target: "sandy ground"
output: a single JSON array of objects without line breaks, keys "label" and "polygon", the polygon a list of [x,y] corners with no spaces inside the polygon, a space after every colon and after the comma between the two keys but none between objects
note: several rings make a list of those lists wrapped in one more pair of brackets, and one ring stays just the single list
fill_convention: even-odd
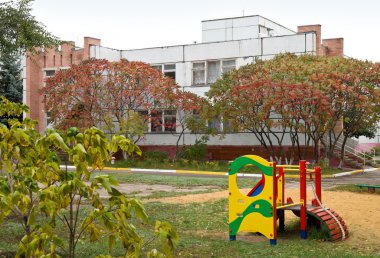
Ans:
[{"label": "sandy ground", "polygon": [[[121,184],[116,188],[120,191],[128,195],[134,195],[138,197],[150,196],[156,192],[179,192],[188,193],[200,191],[205,191],[211,189],[220,189],[219,187],[215,186],[194,186],[190,188],[188,187],[179,187],[168,185],[162,185],[158,184],[152,185],[146,184],[137,183],[133,184]],[[100,196],[105,198],[109,196],[108,195],[107,192],[103,189],[104,190],[99,190]]]},{"label": "sandy ground", "polygon": [[[325,206],[337,212],[344,220],[348,226],[350,234],[350,237],[341,245],[346,243],[357,248],[363,249],[368,249],[380,252],[380,195],[370,194],[364,194],[348,192],[343,192],[323,191],[322,196],[322,201]],[[219,192],[200,194],[193,194],[176,197],[170,197],[158,199],[150,199],[149,201],[156,201],[168,203],[179,203],[206,202],[218,200],[223,198],[227,198],[229,192],[225,191],[221,191]],[[290,197],[296,202],[299,195],[298,189],[287,189],[285,198]],[[289,210],[286,214],[287,220],[295,218],[295,217]],[[313,196],[313,192],[309,189],[307,195],[310,200]],[[247,192],[251,189],[245,189],[241,192]]]}]

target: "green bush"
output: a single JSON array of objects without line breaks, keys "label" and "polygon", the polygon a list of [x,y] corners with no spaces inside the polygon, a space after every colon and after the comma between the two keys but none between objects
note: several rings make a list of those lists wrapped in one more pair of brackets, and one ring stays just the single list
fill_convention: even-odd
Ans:
[{"label": "green bush", "polygon": [[181,150],[178,154],[178,158],[192,161],[204,161],[207,150],[207,145],[203,143],[197,143],[193,145],[187,145],[183,146]]},{"label": "green bush", "polygon": [[149,161],[158,162],[163,163],[168,161],[169,160],[169,156],[167,152],[163,151],[147,151],[143,153],[144,157],[144,160]]},{"label": "green bush", "polygon": [[380,154],[380,147],[376,147],[374,148],[375,150],[375,155],[379,156]]}]

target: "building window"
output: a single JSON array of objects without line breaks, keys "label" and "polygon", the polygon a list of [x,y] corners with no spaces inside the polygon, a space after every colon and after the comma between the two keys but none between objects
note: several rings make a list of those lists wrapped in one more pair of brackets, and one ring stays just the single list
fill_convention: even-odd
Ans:
[{"label": "building window", "polygon": [[173,79],[174,81],[176,78],[176,64],[154,64],[156,65],[151,65],[154,69],[162,73],[167,77],[169,77]]},{"label": "building window", "polygon": [[164,131],[167,132],[175,132],[176,130],[176,110],[165,110],[163,111],[164,115]]},{"label": "building window", "polygon": [[176,132],[176,110],[152,110],[151,113],[151,132]]},{"label": "building window", "polygon": [[208,128],[212,130],[213,132],[217,132],[218,133],[222,131],[221,128],[221,121],[219,117],[214,117],[214,118],[208,121]]},{"label": "building window", "polygon": [[152,110],[151,113],[151,132],[162,132],[162,111],[158,110]]},{"label": "building window", "polygon": [[210,84],[214,83],[220,77],[221,73],[220,65],[220,61],[208,61],[207,64],[207,83]]},{"label": "building window", "polygon": [[153,69],[157,70],[158,72],[162,73],[162,65],[151,65]]},{"label": "building window", "polygon": [[45,74],[44,74],[46,78],[54,76],[56,71],[54,70],[45,70]]},{"label": "building window", "polygon": [[168,77],[172,78],[174,81],[176,78],[176,65],[174,64],[166,64],[164,65],[163,66],[163,74]]},{"label": "building window", "polygon": [[205,62],[200,62],[202,63],[193,63],[193,84],[196,85],[200,85],[205,84]]},{"label": "building window", "polygon": [[45,115],[45,128],[47,128],[51,127],[52,123],[51,117],[51,113],[50,112],[46,112]]},{"label": "building window", "polygon": [[236,68],[236,61],[234,60],[222,60],[222,73],[225,73],[230,71]]},{"label": "building window", "polygon": [[236,68],[236,62],[233,58],[229,60],[212,60],[203,62],[199,62],[193,63],[193,85],[199,85],[210,84],[214,83],[220,78],[221,74],[232,70]]},{"label": "building window", "polygon": [[144,132],[148,132],[149,130],[149,118],[148,111],[146,110],[140,110],[136,112],[140,115],[140,116],[142,120],[145,125],[144,128]]}]

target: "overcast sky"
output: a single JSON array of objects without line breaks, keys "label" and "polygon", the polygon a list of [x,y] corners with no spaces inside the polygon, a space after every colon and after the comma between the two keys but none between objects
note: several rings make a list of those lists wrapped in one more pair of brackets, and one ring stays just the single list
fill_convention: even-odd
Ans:
[{"label": "overcast sky", "polygon": [[380,19],[380,0],[363,0],[359,1],[347,0],[321,0],[317,1],[297,0],[170,0],[35,0],[33,7],[33,15],[46,26],[48,30],[61,39],[75,41],[77,45],[82,46],[84,36],[100,38],[103,46],[119,49],[131,49],[194,43],[194,41],[201,42],[201,21],[210,19],[252,15],[258,14],[296,31],[298,25],[322,24],[322,38],[344,38],[345,55],[357,58],[380,62],[380,35],[379,31]]}]

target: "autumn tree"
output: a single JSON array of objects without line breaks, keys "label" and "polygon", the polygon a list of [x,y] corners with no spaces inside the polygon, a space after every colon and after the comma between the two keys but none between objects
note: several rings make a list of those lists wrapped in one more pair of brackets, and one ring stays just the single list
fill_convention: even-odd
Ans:
[{"label": "autumn tree", "polygon": [[46,81],[46,87],[42,90],[45,97],[45,109],[49,111],[56,128],[65,129],[75,126],[82,129],[96,125],[99,119],[97,112],[100,108],[99,96],[105,84],[105,79],[104,74],[108,66],[109,62],[105,60],[98,60],[92,59],[81,63],[80,65],[72,65],[70,69],[60,71]]},{"label": "autumn tree", "polygon": [[84,128],[94,125],[101,125],[108,131],[112,133],[121,133],[137,142],[146,130],[149,119],[153,123],[160,121],[155,121],[154,111],[164,109],[175,109],[173,99],[178,87],[172,79],[164,76],[147,64],[140,62],[132,62],[125,60],[117,62],[111,62],[104,60],[91,59],[78,65],[74,65],[68,70],[60,71],[46,81],[46,85],[44,89],[46,109],[50,112],[52,120],[57,128],[67,128],[75,125],[80,128]]},{"label": "autumn tree", "polygon": [[203,135],[211,133],[208,127],[206,126],[211,106],[207,99],[190,92],[179,90],[177,90],[174,96],[174,102],[177,109],[177,121],[178,125],[175,125],[178,129],[176,145],[176,159],[180,150],[179,146],[182,139],[185,143],[185,133],[187,132],[191,133],[195,135],[201,134]]},{"label": "autumn tree", "polygon": [[[284,54],[267,61],[259,61],[254,64],[248,65],[226,75],[212,86],[208,94],[221,114],[228,115],[233,118],[239,131],[252,132],[274,160],[281,161],[284,157],[287,162],[292,162],[292,157],[296,152],[299,158],[303,158],[309,142],[313,141],[315,161],[319,160],[317,148],[319,142],[324,143],[326,156],[331,159],[338,140],[343,138],[343,134],[348,131],[357,132],[359,125],[366,121],[373,123],[378,120],[375,108],[379,105],[377,84],[379,84],[378,67],[369,62],[365,62],[352,59],[304,55],[298,56],[291,54]],[[286,138],[291,142],[291,151],[290,158],[286,158],[283,144]],[[339,128],[341,119],[350,120],[350,126],[345,128]],[[354,112],[356,118],[349,118]],[[305,150],[301,152],[301,145]]]},{"label": "autumn tree", "polygon": [[[137,142],[143,133],[147,131],[147,125],[149,121],[153,124],[161,126],[160,122],[155,114],[158,110],[167,109],[171,109],[176,110],[174,100],[178,87],[173,79],[166,77],[148,64],[141,62],[131,62],[127,60],[122,60],[118,62],[108,63],[105,82],[105,87],[102,88],[99,100],[99,108],[96,113],[99,117],[100,121],[104,124],[106,129],[112,133],[121,133]],[[177,126],[175,124],[167,126]]]}]

